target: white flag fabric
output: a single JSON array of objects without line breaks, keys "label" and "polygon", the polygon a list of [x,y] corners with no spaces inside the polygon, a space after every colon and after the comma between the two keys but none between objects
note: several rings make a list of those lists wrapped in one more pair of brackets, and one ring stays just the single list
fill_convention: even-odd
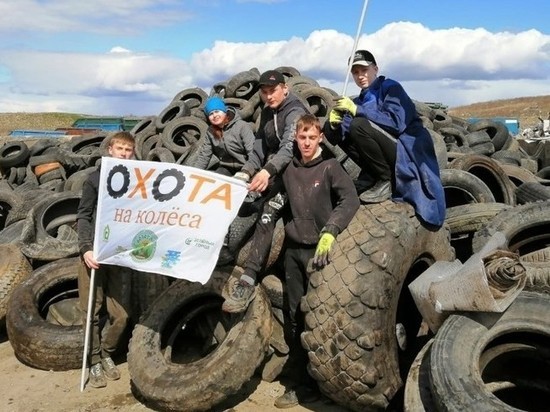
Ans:
[{"label": "white flag fabric", "polygon": [[163,274],[168,276],[206,283],[215,267],[228,227],[235,217],[247,193],[246,185],[240,180],[211,172],[177,164],[146,161],[127,160],[108,157],[102,157],[95,231],[94,254],[99,263],[110,264],[129,267],[141,271]]}]

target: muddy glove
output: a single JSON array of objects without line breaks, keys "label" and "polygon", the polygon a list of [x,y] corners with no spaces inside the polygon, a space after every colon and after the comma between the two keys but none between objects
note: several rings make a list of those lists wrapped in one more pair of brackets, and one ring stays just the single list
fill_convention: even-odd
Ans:
[{"label": "muddy glove", "polygon": [[342,114],[339,112],[335,110],[331,110],[329,113],[329,123],[331,128],[334,129],[342,122]]},{"label": "muddy glove", "polygon": [[335,238],[332,234],[328,233],[323,233],[321,236],[316,248],[315,254],[312,262],[313,268],[318,270],[323,268],[325,266],[330,262],[330,255]]},{"label": "muddy glove", "polygon": [[236,172],[233,177],[240,180],[246,182],[244,183],[248,183],[250,179],[250,177],[247,173],[243,172]]},{"label": "muddy glove", "polygon": [[342,113],[349,113],[353,116],[356,116],[357,108],[356,104],[348,97],[341,97],[341,98],[337,100],[336,104],[333,109]]}]

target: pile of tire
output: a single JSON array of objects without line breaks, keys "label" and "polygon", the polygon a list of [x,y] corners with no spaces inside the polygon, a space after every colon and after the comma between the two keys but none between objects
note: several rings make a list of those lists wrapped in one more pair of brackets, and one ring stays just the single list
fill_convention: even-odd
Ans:
[{"label": "pile of tire", "polygon": [[[452,322],[468,322],[469,314],[454,314],[434,339],[430,350],[423,346],[433,337],[422,331],[422,321],[406,286],[437,260],[469,259],[495,230],[504,232],[508,240],[507,247],[532,268],[525,298],[542,302],[550,289],[548,239],[550,195],[548,172],[550,166],[527,154],[502,124],[485,119],[473,124],[417,101],[416,109],[433,139],[447,201],[447,223],[439,232],[423,228],[409,205],[390,202],[361,207],[350,226],[338,237],[332,265],[312,275],[308,291],[302,302],[306,325],[301,341],[309,356],[308,370],[326,396],[350,410],[383,410],[416,404],[403,388],[410,365],[425,365],[414,357],[431,353],[430,384],[422,387],[438,410],[467,410],[468,402],[449,407],[443,399],[460,390],[435,372],[450,373],[447,364],[440,366],[447,339],[465,343],[461,337],[443,338],[440,333],[456,333]],[[24,363],[40,369],[64,370],[81,367],[83,332],[80,316],[65,316],[61,325],[54,315],[64,303],[77,312],[76,267],[78,263],[75,220],[82,184],[106,151],[108,133],[53,139],[44,137],[28,147],[24,140],[12,140],[0,148],[0,245],[7,256],[0,278],[0,317],[4,315],[9,338],[16,356]],[[164,275],[141,274],[135,278],[136,320],[127,358],[135,397],[154,407],[177,410],[208,410],[221,404],[231,405],[231,396],[275,357],[284,358],[289,349],[277,337],[284,311],[284,286],[275,273],[264,280],[255,304],[241,317],[225,317],[220,312],[224,286],[240,272],[247,256],[247,244],[256,216],[237,218],[229,247],[237,255],[236,266],[219,268],[206,286],[183,281],[170,282]],[[254,67],[213,85],[209,93],[197,87],[180,90],[159,114],[146,117],[131,129],[136,139],[137,159],[192,165],[208,130],[203,108],[208,95],[218,94],[257,130],[261,103],[258,84],[260,72]],[[279,67],[291,89],[323,123],[337,94],[292,67]],[[539,354],[548,349],[546,329],[528,329],[529,342],[495,343],[499,356],[527,347]],[[325,144],[354,179],[361,170],[340,148]],[[279,228],[268,267],[275,269],[283,238]],[[502,410],[514,410],[505,396],[483,393]],[[487,330],[497,327],[485,321]],[[485,353],[483,347],[472,355]]]}]

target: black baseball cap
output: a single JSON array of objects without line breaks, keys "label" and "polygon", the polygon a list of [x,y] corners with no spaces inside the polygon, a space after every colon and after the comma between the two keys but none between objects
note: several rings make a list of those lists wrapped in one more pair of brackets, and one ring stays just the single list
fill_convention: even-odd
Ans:
[{"label": "black baseball cap", "polygon": [[354,55],[353,57],[353,61],[352,65],[355,65],[368,66],[372,64],[376,65],[376,61],[372,53],[366,50],[357,50]]},{"label": "black baseball cap", "polygon": [[275,70],[269,70],[260,75],[259,82],[258,82],[260,86],[266,85],[269,86],[274,86],[281,83],[285,84],[286,82],[284,75],[280,72]]}]

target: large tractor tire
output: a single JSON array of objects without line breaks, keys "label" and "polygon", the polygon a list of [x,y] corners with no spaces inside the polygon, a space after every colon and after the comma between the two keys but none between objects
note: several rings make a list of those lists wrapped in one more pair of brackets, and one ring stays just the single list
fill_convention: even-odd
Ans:
[{"label": "large tractor tire", "polygon": [[251,377],[264,358],[272,331],[271,308],[265,292],[258,286],[257,296],[242,315],[231,315],[222,311],[222,290],[232,276],[237,279],[243,271],[238,267],[215,270],[209,282],[204,285],[183,280],[178,280],[168,287],[149,308],[147,312],[135,327],[129,344],[128,363],[133,393],[146,405],[155,409],[187,411],[206,411],[226,400],[240,389]]},{"label": "large tractor tire", "polygon": [[446,227],[434,232],[424,228],[415,216],[413,208],[407,204],[387,201],[377,205],[361,206],[348,228],[339,235],[335,244],[332,263],[321,271],[312,273],[307,294],[302,300],[301,307],[305,315],[305,331],[302,335],[302,343],[308,352],[309,360],[308,371],[316,380],[322,392],[339,404],[355,411],[381,411],[396,403],[394,399],[402,386],[410,364],[423,344],[415,338],[421,329],[422,319],[406,286],[437,260],[454,260],[454,254]]}]

